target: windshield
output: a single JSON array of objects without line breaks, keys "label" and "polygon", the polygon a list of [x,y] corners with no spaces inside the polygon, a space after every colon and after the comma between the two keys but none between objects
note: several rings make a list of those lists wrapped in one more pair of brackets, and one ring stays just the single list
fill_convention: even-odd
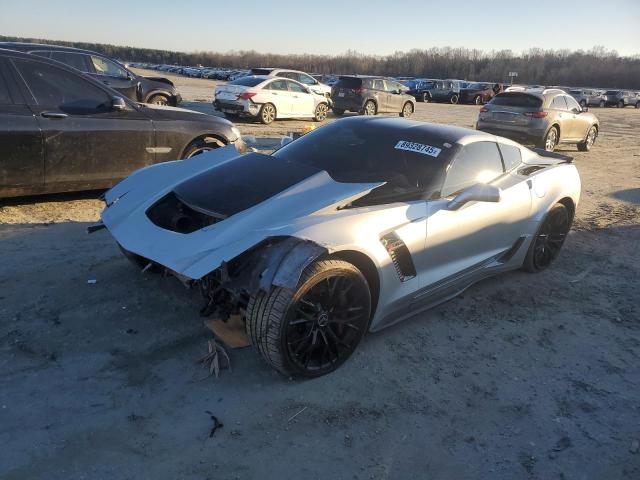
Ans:
[{"label": "windshield", "polygon": [[616,95],[620,93],[620,91],[610,90],[608,91],[606,91],[606,95]]},{"label": "windshield", "polygon": [[[303,164],[325,171],[336,181],[350,183],[387,182],[385,186],[374,190],[375,195],[392,197],[405,200],[420,198],[429,198],[440,189],[443,180],[445,167],[455,149],[443,147],[443,139],[431,137],[423,129],[415,131],[402,124],[389,125],[385,122],[367,121],[339,121],[318,129],[274,152],[272,156],[293,162]],[[408,147],[428,150],[430,154],[413,151]]]},{"label": "windshield", "polygon": [[478,83],[469,83],[466,88],[468,89],[477,90],[484,89],[486,84]]}]

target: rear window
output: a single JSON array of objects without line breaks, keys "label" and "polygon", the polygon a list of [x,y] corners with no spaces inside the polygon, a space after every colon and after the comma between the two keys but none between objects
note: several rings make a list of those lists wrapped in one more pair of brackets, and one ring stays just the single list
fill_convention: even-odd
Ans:
[{"label": "rear window", "polygon": [[265,79],[253,76],[248,76],[246,77],[242,77],[231,82],[229,82],[229,85],[235,85],[252,87],[257,85],[265,81]]},{"label": "rear window", "polygon": [[529,94],[518,92],[508,92],[496,95],[491,101],[490,103],[494,105],[517,107],[537,108],[541,107],[543,102],[541,98]]},{"label": "rear window", "polygon": [[264,68],[254,68],[250,70],[250,75],[269,75],[273,70],[274,69]]},{"label": "rear window", "polygon": [[358,78],[348,77],[341,77],[335,85],[336,86],[341,88],[356,89],[362,87],[362,80]]}]

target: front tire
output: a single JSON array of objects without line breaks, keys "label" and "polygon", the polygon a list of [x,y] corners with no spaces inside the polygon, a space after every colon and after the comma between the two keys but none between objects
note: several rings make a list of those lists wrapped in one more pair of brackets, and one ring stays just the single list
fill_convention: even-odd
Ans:
[{"label": "front tire", "polygon": [[169,104],[169,100],[167,96],[161,94],[157,94],[150,97],[147,102],[149,104],[159,105],[164,106],[168,106]]},{"label": "front tire", "polygon": [[584,141],[577,144],[578,151],[586,152],[590,151],[590,150],[595,142],[597,137],[597,129],[595,126],[591,126]]},{"label": "front tire", "polygon": [[406,102],[403,106],[403,108],[399,115],[402,117],[407,118],[411,116],[414,112],[414,107],[412,103],[410,102]]},{"label": "front tire", "polygon": [[204,139],[200,139],[194,141],[188,145],[181,159],[188,159],[201,154],[219,147],[223,146],[222,142],[210,138],[208,142]]},{"label": "front tire", "polygon": [[251,297],[247,306],[246,329],[252,344],[272,367],[288,376],[318,377],[336,369],[350,357],[368,328],[371,304],[371,298],[368,283],[360,271],[350,263],[340,260],[327,259],[314,262],[305,269],[297,286],[294,290],[274,286],[267,292],[261,291]]},{"label": "front tire", "polygon": [[599,103],[599,107],[602,108],[604,108],[606,105],[605,101],[603,100],[602,99]]},{"label": "front tire", "polygon": [[579,103],[580,105],[583,109],[587,106],[587,102],[585,100],[581,100]]},{"label": "front tire", "polygon": [[571,219],[567,207],[561,203],[557,203],[551,209],[545,217],[537,232],[535,237],[532,241],[524,261],[523,268],[531,273],[535,273],[546,269],[557,257],[569,231],[571,226]]},{"label": "front tire", "polygon": [[422,97],[422,101],[425,103],[429,103],[430,99],[430,98],[429,94],[425,93],[423,93]]},{"label": "front tire", "polygon": [[332,110],[335,115],[338,116],[342,116],[345,112],[345,110],[343,109],[339,109],[333,108]]},{"label": "front tire", "polygon": [[625,106],[624,102],[625,101],[621,100],[617,103],[617,107],[620,108],[624,108]]},{"label": "front tire", "polygon": [[455,95],[455,94],[450,97],[450,103],[453,104],[457,104],[459,100],[459,99],[458,95]]},{"label": "front tire", "polygon": [[328,110],[328,105],[325,103],[321,103],[316,106],[316,108],[314,114],[314,121],[318,122],[322,122],[323,121],[327,118]]},{"label": "front tire", "polygon": [[482,97],[478,95],[474,99],[474,104],[477,105],[481,105],[483,104]]},{"label": "front tire", "polygon": [[276,119],[277,115],[276,108],[273,104],[269,103],[264,103],[259,112],[258,116],[261,122],[266,125],[270,124]]}]

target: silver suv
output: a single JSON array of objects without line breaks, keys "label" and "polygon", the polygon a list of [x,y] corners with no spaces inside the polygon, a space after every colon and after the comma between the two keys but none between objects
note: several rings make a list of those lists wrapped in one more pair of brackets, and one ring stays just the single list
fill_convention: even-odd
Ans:
[{"label": "silver suv", "polygon": [[480,109],[476,129],[525,143],[533,144],[548,151],[553,151],[558,144],[576,144],[579,151],[589,151],[596,140],[599,130],[599,122],[596,116],[588,112],[586,107],[582,108],[573,97],[558,89],[540,89],[501,93]]},{"label": "silver suv", "polygon": [[590,89],[570,89],[569,93],[580,105],[582,107],[594,106],[605,107],[607,97],[605,96],[603,91]]}]

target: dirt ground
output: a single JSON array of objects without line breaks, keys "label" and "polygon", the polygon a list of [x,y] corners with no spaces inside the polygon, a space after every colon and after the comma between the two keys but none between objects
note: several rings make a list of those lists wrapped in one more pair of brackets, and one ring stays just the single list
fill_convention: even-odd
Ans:
[{"label": "dirt ground", "polygon": [[[251,348],[230,351],[233,370],[213,379],[195,361],[206,352],[206,340],[212,337],[198,315],[201,299],[174,280],[137,272],[121,254],[106,231],[87,236],[83,229],[98,218],[101,207],[96,192],[16,200],[0,204],[0,446],[0,479],[242,479],[265,478],[349,479],[640,479],[640,253],[640,110],[592,109],[600,117],[602,133],[590,154],[562,148],[575,157],[584,185],[574,227],[555,266],[539,275],[516,272],[481,282],[447,304],[364,339],[353,358],[333,374],[310,381],[291,381],[273,372]],[[419,104],[415,119],[473,127],[478,107]],[[173,76],[188,106],[208,111],[215,82]],[[259,137],[282,135],[307,123],[281,120],[268,128],[247,122],[238,124],[243,134]],[[213,423],[209,411],[225,425],[209,437]]]}]

